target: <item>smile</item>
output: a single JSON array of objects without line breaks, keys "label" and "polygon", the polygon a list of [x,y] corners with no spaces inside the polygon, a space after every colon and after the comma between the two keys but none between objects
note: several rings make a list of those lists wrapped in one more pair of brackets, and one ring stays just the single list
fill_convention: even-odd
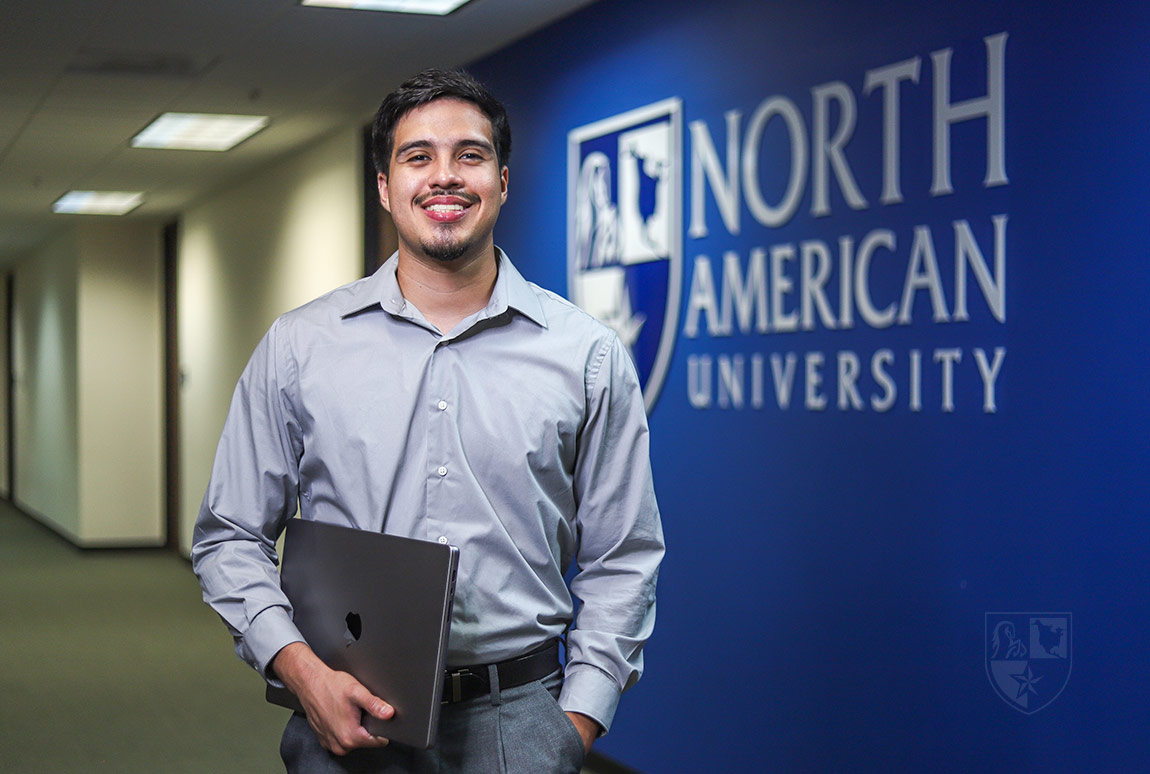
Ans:
[{"label": "smile", "polygon": [[466,213],[466,208],[460,205],[432,205],[424,208],[424,210],[431,219],[439,223],[454,223],[465,217]]},{"label": "smile", "polygon": [[477,203],[468,197],[457,194],[444,195],[444,194],[429,196],[418,203],[431,219],[440,223],[453,223],[463,218],[471,205]]}]

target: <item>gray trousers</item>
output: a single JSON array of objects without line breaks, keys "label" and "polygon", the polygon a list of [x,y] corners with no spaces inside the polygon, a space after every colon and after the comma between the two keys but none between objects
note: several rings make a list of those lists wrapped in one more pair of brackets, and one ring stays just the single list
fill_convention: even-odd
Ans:
[{"label": "gray trousers", "polygon": [[280,750],[288,774],[566,774],[576,774],[583,767],[584,747],[580,734],[556,702],[562,682],[561,673],[557,672],[543,680],[500,691],[495,676],[491,695],[441,707],[437,745],[428,750],[420,750],[396,743],[383,748],[360,749],[341,757],[333,755],[322,747],[303,715],[293,714],[283,734]]}]

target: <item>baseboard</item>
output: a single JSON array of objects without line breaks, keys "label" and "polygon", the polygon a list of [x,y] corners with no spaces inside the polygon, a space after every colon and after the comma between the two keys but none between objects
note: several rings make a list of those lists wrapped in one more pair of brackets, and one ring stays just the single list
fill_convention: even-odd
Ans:
[{"label": "baseboard", "polygon": [[139,551],[167,551],[165,540],[159,539],[83,540],[50,519],[8,497],[0,497],[2,501],[18,513],[78,550],[85,551],[114,551],[118,550]]}]

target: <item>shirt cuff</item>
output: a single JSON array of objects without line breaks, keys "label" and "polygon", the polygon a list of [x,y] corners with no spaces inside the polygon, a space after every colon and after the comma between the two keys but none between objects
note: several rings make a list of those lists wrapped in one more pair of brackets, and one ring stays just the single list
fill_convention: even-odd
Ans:
[{"label": "shirt cuff", "polygon": [[602,728],[604,734],[609,730],[619,702],[621,691],[616,681],[606,673],[592,666],[585,664],[574,664],[567,669],[558,704],[565,712],[576,712],[587,716],[596,721]]},{"label": "shirt cuff", "polygon": [[294,642],[306,642],[293,622],[286,609],[280,606],[270,606],[258,614],[252,621],[243,639],[243,647],[247,654],[247,659],[267,681],[278,687],[283,685],[273,674],[269,674],[271,661],[285,647]]}]

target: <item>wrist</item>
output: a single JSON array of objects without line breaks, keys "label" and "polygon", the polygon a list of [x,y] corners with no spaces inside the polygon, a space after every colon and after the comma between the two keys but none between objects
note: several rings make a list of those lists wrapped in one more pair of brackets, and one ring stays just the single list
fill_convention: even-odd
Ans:
[{"label": "wrist", "polygon": [[283,682],[286,687],[300,697],[301,689],[309,677],[326,667],[323,663],[305,643],[297,641],[289,644],[280,650],[272,660],[270,666],[274,676]]},{"label": "wrist", "polygon": [[602,729],[596,721],[588,716],[576,712],[568,711],[567,715],[582,738],[585,749],[589,752],[594,742],[602,733]]}]

